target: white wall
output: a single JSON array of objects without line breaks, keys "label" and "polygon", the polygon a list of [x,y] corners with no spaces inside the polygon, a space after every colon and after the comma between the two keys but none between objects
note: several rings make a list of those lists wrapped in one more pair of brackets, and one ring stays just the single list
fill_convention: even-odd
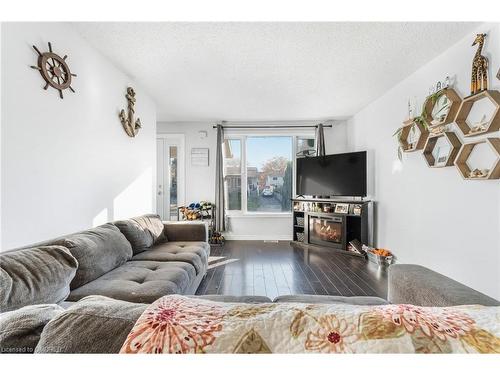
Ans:
[{"label": "white wall", "polygon": [[[62,23],[3,23],[1,35],[2,47],[2,145],[1,196],[2,250],[88,228],[113,219],[155,211],[155,156],[156,112],[154,103],[136,83],[115,67],[82,39],[69,25]],[[73,73],[77,74],[73,84],[76,94],[65,90],[63,101],[54,89],[43,90],[44,82],[38,71],[30,69],[30,65],[36,65],[37,55],[31,46],[36,45],[41,51],[46,51],[48,41],[52,42],[54,52],[68,55],[67,61]],[[119,110],[126,107],[125,91],[128,85],[134,86],[137,94],[136,114],[141,118],[143,127],[135,139],[126,136],[118,117]]]},{"label": "white wall", "polygon": [[[214,201],[215,193],[215,163],[216,141],[216,131],[213,127],[214,123],[203,122],[158,122],[157,127],[158,133],[178,133],[185,134],[186,190],[186,203],[203,200]],[[271,215],[265,217],[248,214],[244,216],[228,218],[229,230],[225,235],[227,239],[233,239],[248,240],[252,239],[269,240],[292,240],[292,216],[288,215],[279,217]],[[347,147],[347,133],[345,121],[336,121],[333,128],[325,128],[326,153],[344,152]],[[208,147],[210,163],[208,167],[190,166],[190,153],[192,147]],[[198,132],[202,130],[208,132],[208,138],[200,139]]]},{"label": "white wall", "polygon": [[[393,88],[354,116],[348,123],[348,137],[351,148],[358,150],[367,149],[372,160],[370,164],[369,189],[370,196],[377,202],[376,220],[377,224],[376,237],[378,246],[392,249],[399,259],[399,263],[414,263],[424,265],[494,297],[500,298],[500,184],[498,180],[488,181],[464,181],[455,167],[435,169],[428,168],[420,152],[405,154],[402,165],[398,166],[395,140],[391,135],[407,117],[407,102],[409,97],[418,96],[421,105],[430,87],[439,80],[443,80],[447,75],[455,79],[455,90],[463,97],[469,95],[471,61],[476,49],[471,45],[476,33],[471,33],[468,37],[456,44]],[[486,24],[476,31],[488,33],[485,50],[490,62],[490,87],[500,90],[500,81],[494,77],[500,66],[500,24]],[[460,130],[456,129],[457,134],[461,136]]]}]

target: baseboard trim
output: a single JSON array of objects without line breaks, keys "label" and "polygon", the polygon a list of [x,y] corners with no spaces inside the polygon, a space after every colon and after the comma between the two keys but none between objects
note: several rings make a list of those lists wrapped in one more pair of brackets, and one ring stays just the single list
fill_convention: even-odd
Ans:
[{"label": "baseboard trim", "polygon": [[292,236],[290,235],[278,235],[274,236],[266,235],[242,235],[227,233],[223,233],[224,236],[226,240],[264,240],[285,241],[292,241]]}]

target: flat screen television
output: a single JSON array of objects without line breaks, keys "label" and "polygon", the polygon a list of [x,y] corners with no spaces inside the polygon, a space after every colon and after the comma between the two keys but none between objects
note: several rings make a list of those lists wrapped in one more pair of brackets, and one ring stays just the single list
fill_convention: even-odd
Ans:
[{"label": "flat screen television", "polygon": [[366,170],[366,151],[301,158],[297,159],[296,182],[296,195],[302,195],[331,196],[342,196],[365,197],[367,193]]}]

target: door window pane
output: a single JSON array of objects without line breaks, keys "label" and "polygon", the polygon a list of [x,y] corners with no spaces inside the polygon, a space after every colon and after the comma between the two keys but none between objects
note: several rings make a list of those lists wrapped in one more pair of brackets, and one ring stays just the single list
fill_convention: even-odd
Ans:
[{"label": "door window pane", "polygon": [[226,210],[241,210],[241,141],[238,139],[227,139],[224,143],[224,170],[226,194]]},{"label": "door window pane", "polygon": [[177,175],[177,146],[169,146],[169,163],[170,177],[169,175],[170,181],[170,220],[178,220],[178,198]]},{"label": "door window pane", "polygon": [[246,144],[247,178],[247,211],[252,212],[290,212],[291,208],[292,180],[292,137],[284,136],[263,136],[261,137],[248,137]]}]

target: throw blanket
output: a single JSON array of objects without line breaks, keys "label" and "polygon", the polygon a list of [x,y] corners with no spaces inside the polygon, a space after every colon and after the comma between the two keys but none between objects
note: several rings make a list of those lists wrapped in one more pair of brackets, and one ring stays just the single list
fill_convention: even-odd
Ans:
[{"label": "throw blanket", "polygon": [[500,353],[500,307],[460,306],[446,308],[397,305],[364,306],[333,304],[270,303],[262,304],[222,303],[171,295],[159,299],[148,307],[136,323],[121,349],[121,353]]}]

